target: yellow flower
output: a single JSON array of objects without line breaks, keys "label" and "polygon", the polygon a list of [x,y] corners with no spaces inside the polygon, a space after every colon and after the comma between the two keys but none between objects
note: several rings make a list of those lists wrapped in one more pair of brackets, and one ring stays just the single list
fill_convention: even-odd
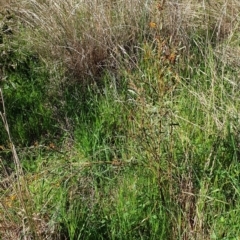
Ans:
[{"label": "yellow flower", "polygon": [[12,207],[13,204],[17,198],[17,196],[13,194],[9,196],[5,199],[5,203],[7,207]]},{"label": "yellow flower", "polygon": [[17,197],[16,195],[10,195],[10,199],[11,201],[15,201]]},{"label": "yellow flower", "polygon": [[156,28],[156,23],[151,21],[149,24],[150,28]]}]

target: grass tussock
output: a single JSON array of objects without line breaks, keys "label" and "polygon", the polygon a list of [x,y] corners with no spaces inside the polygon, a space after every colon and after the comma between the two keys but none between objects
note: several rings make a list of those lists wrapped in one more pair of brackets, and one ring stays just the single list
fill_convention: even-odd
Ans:
[{"label": "grass tussock", "polygon": [[149,8],[148,4],[140,0],[134,1],[123,1],[119,2],[107,1],[100,3],[97,1],[67,1],[53,1],[49,2],[41,1],[22,1],[21,7],[17,4],[16,9],[16,13],[24,26],[29,29],[30,42],[39,53],[45,57],[50,58],[54,61],[64,63],[68,71],[80,82],[87,76],[95,79],[105,68],[116,68],[118,55],[121,50],[127,48],[127,51],[132,51],[131,46],[133,47],[144,34],[139,26],[141,21],[145,22],[148,16],[147,9]]},{"label": "grass tussock", "polygon": [[237,0],[199,1],[103,1],[22,1],[10,1],[1,3],[0,28],[0,85],[1,89],[0,176],[0,239],[7,239],[160,239],[240,239],[239,216],[240,199],[239,176],[240,172],[239,157],[240,102],[239,93],[239,15],[240,5]]}]

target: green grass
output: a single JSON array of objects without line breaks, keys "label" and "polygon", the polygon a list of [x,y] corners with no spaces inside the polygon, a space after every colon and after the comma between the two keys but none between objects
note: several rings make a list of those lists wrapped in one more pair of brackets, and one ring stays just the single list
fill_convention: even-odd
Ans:
[{"label": "green grass", "polygon": [[[184,1],[171,11],[175,5],[170,1],[156,8],[156,1],[136,1],[115,2],[109,1],[98,6],[85,0],[81,6],[76,2],[48,5],[43,1],[33,1],[28,5],[23,1],[21,6],[13,4],[9,10],[1,11],[0,34],[0,85],[3,93],[0,109],[2,120],[0,124],[0,239],[90,239],[151,239],[239,239],[240,194],[239,179],[240,174],[239,155],[239,70],[233,54],[238,54],[238,13],[232,10],[240,8],[237,1],[228,2],[220,1],[212,8],[201,3],[188,3]],[[150,28],[150,20],[157,26]],[[225,2],[225,10],[219,6]],[[232,25],[226,31],[229,21]],[[88,9],[96,9],[92,14]]]}]

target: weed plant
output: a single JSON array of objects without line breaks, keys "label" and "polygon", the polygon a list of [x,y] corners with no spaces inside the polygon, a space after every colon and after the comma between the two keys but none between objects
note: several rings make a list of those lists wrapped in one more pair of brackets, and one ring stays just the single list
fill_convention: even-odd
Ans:
[{"label": "weed plant", "polygon": [[16,2],[12,1],[1,9],[0,40],[1,114],[2,120],[0,140],[0,239],[156,239],[239,239],[240,194],[239,181],[240,172],[239,161],[239,98],[239,14],[240,6],[237,0],[199,1],[103,1],[22,1]]}]

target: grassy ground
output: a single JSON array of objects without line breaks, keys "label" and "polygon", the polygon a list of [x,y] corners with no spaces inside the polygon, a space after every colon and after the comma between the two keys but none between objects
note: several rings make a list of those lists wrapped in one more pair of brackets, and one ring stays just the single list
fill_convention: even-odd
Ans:
[{"label": "grassy ground", "polygon": [[0,85],[1,89],[0,176],[0,240],[15,239],[123,239],[240,239],[240,189],[239,185],[240,175],[240,127],[239,64],[240,48],[239,35],[240,5],[237,0],[199,1],[145,1],[141,0],[125,1],[64,1],[22,0],[1,2],[0,29]]}]

